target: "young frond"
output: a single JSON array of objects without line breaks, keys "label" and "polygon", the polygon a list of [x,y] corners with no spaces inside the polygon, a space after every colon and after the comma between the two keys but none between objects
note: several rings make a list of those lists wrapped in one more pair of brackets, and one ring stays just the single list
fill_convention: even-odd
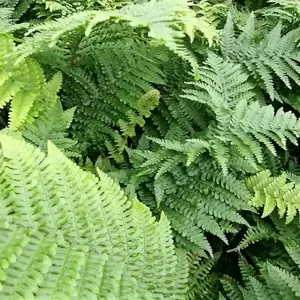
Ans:
[{"label": "young frond", "polygon": [[232,251],[240,251],[247,248],[253,244],[260,242],[263,240],[274,239],[278,238],[277,237],[274,231],[269,225],[265,223],[258,219],[256,221],[256,226],[252,225],[252,226],[248,228],[242,240],[241,240],[236,248],[231,250]]},{"label": "young frond", "polygon": [[13,40],[11,35],[2,33],[0,36],[1,41],[0,46],[0,64],[1,68],[0,77],[0,109],[10,102],[9,125],[12,130],[17,130],[27,123],[32,123],[39,114],[48,104],[52,105],[57,97],[56,95],[58,89],[51,90],[51,86],[47,85],[44,73],[37,61],[32,58],[28,58],[18,65],[14,65],[17,57]]},{"label": "young frond", "polygon": [[255,207],[263,207],[264,209],[262,217],[270,215],[277,207],[280,218],[283,218],[286,214],[286,223],[290,223],[298,213],[300,209],[300,184],[289,181],[285,173],[277,177],[271,176],[271,172],[267,170],[259,173],[256,175],[246,179],[246,186],[254,195],[251,202]]}]

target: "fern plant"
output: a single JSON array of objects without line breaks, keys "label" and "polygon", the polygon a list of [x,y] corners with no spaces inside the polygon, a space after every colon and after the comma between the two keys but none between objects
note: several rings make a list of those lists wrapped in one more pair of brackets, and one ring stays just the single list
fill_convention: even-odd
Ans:
[{"label": "fern plant", "polygon": [[49,66],[53,69],[63,71],[64,78],[62,103],[67,107],[77,107],[72,128],[74,134],[80,141],[84,152],[99,152],[103,155],[107,149],[111,156],[118,161],[122,160],[122,154],[128,142],[127,138],[135,135],[136,126],[144,126],[145,119],[150,116],[150,112],[158,105],[159,94],[153,86],[158,87],[165,84],[164,63],[172,53],[185,60],[191,65],[196,77],[198,68],[196,57],[189,48],[187,38],[193,40],[196,30],[201,30],[201,23],[196,16],[195,12],[189,8],[188,2],[184,0],[175,1],[152,1],[143,3],[129,4],[117,10],[101,11],[85,11],[73,14],[65,18],[33,27],[28,33],[31,37],[26,38],[18,47],[19,61],[30,54],[37,53],[37,59],[42,63]]},{"label": "fern plant", "polygon": [[29,8],[34,2],[33,0],[1,0],[0,3],[0,4],[3,8],[4,9],[9,9],[11,12],[11,16],[16,20],[17,20],[22,17],[22,16]]},{"label": "fern plant", "polygon": [[[233,300],[299,299],[300,229],[298,200],[300,177],[298,146],[299,131],[299,5],[294,1],[150,0],[112,1],[0,0],[0,127],[6,127],[0,134],[0,253],[0,299],[146,299]],[[123,193],[114,179],[123,187]]]},{"label": "fern plant", "polygon": [[[118,27],[121,41],[104,41],[104,46],[100,43],[90,52],[85,51],[97,41],[83,41],[81,60],[78,64],[72,68],[64,63],[50,61],[46,61],[47,56],[42,56],[41,61],[49,63],[63,72],[65,76],[62,99],[65,105],[70,108],[76,106],[77,108],[72,129],[73,133],[80,139],[84,148],[103,148],[104,142],[112,155],[118,161],[127,143],[127,138],[135,135],[136,126],[143,126],[152,109],[157,106],[159,99],[159,92],[151,87],[152,82],[160,84],[164,83],[162,73],[159,69],[160,58],[156,57],[156,53],[138,41],[133,41],[132,36],[121,38],[122,34],[121,29],[125,33],[126,26],[109,26],[112,31],[101,30],[96,32],[113,34]],[[124,75],[124,82],[116,85],[116,79],[122,80]],[[98,64],[93,64],[96,54]],[[89,73],[85,70],[90,66]],[[140,83],[134,85],[134,80]],[[94,38],[99,39],[96,34]],[[95,81],[94,76],[97,76]]]},{"label": "fern plant", "polygon": [[57,90],[49,90],[44,73],[37,61],[31,58],[24,60],[21,64],[15,65],[17,55],[15,49],[13,38],[10,34],[1,33],[0,56],[1,73],[0,84],[0,108],[3,108],[10,101],[10,105],[9,124],[12,130],[19,129],[26,122],[33,122],[34,118],[38,116],[40,112],[47,104],[48,99],[52,99],[56,97]]},{"label": "fern plant", "polygon": [[221,51],[224,57],[235,62],[243,64],[244,68],[252,77],[254,81],[269,94],[270,98],[280,100],[280,96],[275,88],[275,78],[280,80],[287,88],[292,89],[292,83],[300,85],[299,76],[299,55],[297,49],[297,41],[298,29],[292,30],[284,35],[281,35],[282,27],[280,22],[269,34],[264,37],[256,37],[254,14],[251,14],[245,26],[239,36],[235,38],[234,26],[233,21],[230,15],[224,28]]},{"label": "fern plant", "polygon": [[20,24],[16,24],[16,20],[14,17],[14,12],[12,8],[8,7],[0,7],[0,32],[12,32],[17,30],[20,29],[28,27],[28,24],[24,23]]},{"label": "fern plant", "polygon": [[70,125],[72,121],[75,109],[71,109],[64,111],[62,109],[61,104],[58,100],[44,112],[40,114],[40,116],[32,123],[27,124],[20,132],[25,139],[43,150],[47,150],[47,142],[50,141],[54,144],[68,156],[77,156],[81,154],[76,153],[76,141],[68,137],[69,134],[66,132]]},{"label": "fern plant", "polygon": [[221,174],[221,170],[209,157],[202,155],[189,166],[185,166],[185,155],[169,150],[162,149],[157,151],[143,150],[133,150],[128,153],[133,164],[133,169],[108,173],[125,185],[128,194],[133,195],[138,194],[154,211],[158,209],[164,211],[170,221],[176,237],[180,244],[186,239],[191,245],[186,247],[190,249],[195,249],[195,245],[200,249],[207,251],[212,255],[212,249],[204,233],[210,233],[220,238],[223,242],[228,243],[226,235],[227,229],[222,227],[228,221],[234,228],[241,224],[248,225],[247,221],[237,212],[251,210],[248,204],[251,197],[243,182],[239,180],[232,174],[225,177]]},{"label": "fern plant", "polygon": [[218,261],[220,257],[220,253],[216,253],[213,258],[207,258],[199,257],[197,254],[189,253],[188,258],[190,262],[190,266],[189,289],[189,299],[214,299],[218,289],[216,288],[219,284],[219,278],[212,270]]},{"label": "fern plant", "polygon": [[226,297],[221,295],[218,299],[238,299],[236,300],[257,299],[265,300],[270,299],[295,299],[295,300],[300,298],[299,287],[299,277],[287,272],[280,268],[269,263],[266,263],[263,268],[262,273],[263,280],[259,280],[256,278],[248,274],[247,283],[245,286],[240,286],[232,280],[228,279],[223,279],[222,282],[224,286],[225,292]]},{"label": "fern plant", "polygon": [[85,36],[89,36],[95,26],[111,19],[128,21],[130,26],[135,27],[141,26],[149,29],[148,36],[157,40],[162,44],[166,45],[169,49],[190,62],[194,70],[197,71],[197,62],[192,53],[182,45],[180,39],[187,35],[192,41],[195,33],[199,26],[194,12],[189,9],[187,0],[165,1],[156,0],[139,4],[128,5],[118,10],[112,11],[84,11],[80,13],[74,14],[69,17],[59,19],[53,22],[47,23],[33,27],[26,35],[35,33],[34,37],[26,39],[26,42],[20,45],[18,53],[21,55],[20,60],[29,55],[56,44],[61,36],[80,27],[85,27]]},{"label": "fern plant", "polygon": [[258,207],[264,206],[264,211],[262,217],[265,217],[272,213],[277,206],[279,216],[282,217],[286,214],[286,222],[288,223],[292,221],[294,217],[298,214],[299,206],[299,184],[292,182],[287,182],[287,175],[283,173],[279,176],[275,177],[270,177],[271,173],[268,171],[264,171],[256,175],[247,179],[246,184],[249,190],[254,193],[254,197],[252,198],[252,202],[253,206]]},{"label": "fern plant", "polygon": [[[254,173],[263,168],[266,151],[277,156],[275,145],[286,149],[288,140],[296,144],[299,136],[299,122],[296,116],[290,112],[285,112],[280,108],[276,113],[271,105],[260,104],[254,86],[240,66],[209,53],[207,60],[199,72],[201,80],[191,83],[196,89],[186,89],[181,101],[186,101],[185,107],[194,102],[200,105],[192,107],[204,118],[201,126],[197,125],[194,118],[182,124],[180,116],[184,115],[184,110],[177,116],[173,114],[170,119],[175,127],[166,132],[163,139],[149,138],[157,145],[151,150],[129,150],[132,168],[126,172],[111,172],[112,176],[118,177],[127,187],[128,193],[133,194],[137,190],[148,205],[155,210],[155,202],[158,208],[166,212],[176,233],[185,239],[212,254],[211,248],[203,236],[203,230],[216,235],[227,243],[226,231],[222,229],[222,222],[248,225],[248,222],[237,213],[242,210],[251,210],[249,203],[251,198],[249,191],[253,192],[250,186],[246,190],[240,174]],[[190,125],[193,131],[188,132],[180,128],[180,124],[188,130]],[[171,104],[170,99],[164,99],[164,105]],[[292,193],[289,184],[286,191]],[[151,121],[156,122],[156,114]],[[153,196],[149,200],[149,193]],[[162,107],[158,106],[157,111]]]},{"label": "fern plant", "polygon": [[53,144],[49,143],[47,155],[25,142],[1,134],[0,138],[1,148],[0,156],[1,196],[1,260],[2,268],[0,296],[4,299],[15,297],[22,299],[34,298],[47,299],[59,298],[94,299],[98,297],[117,299],[185,299],[187,275],[187,262],[182,251],[177,254],[172,242],[169,224],[164,214],[157,223],[151,215],[149,209],[136,200],[128,200],[118,186],[102,172],[98,170],[99,180],[93,175],[83,171],[63,155]]},{"label": "fern plant", "polygon": [[[275,299],[299,299],[299,281],[300,277],[299,266],[299,237],[298,230],[293,235],[293,231],[299,226],[299,220],[287,225],[275,215],[272,217],[273,225],[263,222],[258,219],[256,221],[256,225],[248,231],[236,250],[241,251],[246,251],[248,258],[253,244],[260,243],[256,246],[260,249],[256,256],[251,255],[252,265],[244,258],[240,256],[239,264],[243,285],[227,276],[223,277],[221,281],[223,285],[225,299],[266,299],[270,298]],[[277,242],[275,243],[270,243],[268,249],[263,249],[263,242],[269,238]],[[264,251],[268,252],[264,257]]]},{"label": "fern plant", "polygon": [[186,94],[182,97],[204,104],[207,108],[209,113],[214,115],[211,122],[204,131],[200,133],[201,139],[191,139],[187,141],[188,145],[197,144],[202,144],[219,163],[226,175],[228,168],[228,161],[233,153],[245,159],[253,168],[257,168],[258,164],[263,162],[263,146],[276,156],[276,151],[273,142],[285,149],[287,140],[297,144],[297,138],[299,135],[299,122],[294,114],[290,112],[285,113],[281,108],[275,114],[274,109],[271,105],[267,106],[259,104],[259,102],[255,100],[253,86],[247,81],[248,77],[241,69],[239,65],[235,65],[220,58],[210,53],[206,65],[200,72],[202,79],[196,83],[192,83],[197,89],[185,89]]},{"label": "fern plant", "polygon": [[298,21],[300,10],[299,2],[294,0],[289,0],[285,1],[281,0],[272,0],[268,1],[271,5],[264,8],[261,11],[263,15],[269,18],[273,18],[276,20],[281,20],[285,26],[292,27],[296,28]]}]

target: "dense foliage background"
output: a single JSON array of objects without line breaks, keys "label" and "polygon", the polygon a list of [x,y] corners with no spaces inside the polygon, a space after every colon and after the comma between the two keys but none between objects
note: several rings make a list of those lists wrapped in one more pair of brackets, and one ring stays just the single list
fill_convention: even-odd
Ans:
[{"label": "dense foliage background", "polygon": [[0,254],[0,299],[129,299],[289,300],[300,299],[300,175],[298,148],[300,133],[300,4],[298,0],[198,0],[102,0],[73,1],[69,0],[0,0]]}]

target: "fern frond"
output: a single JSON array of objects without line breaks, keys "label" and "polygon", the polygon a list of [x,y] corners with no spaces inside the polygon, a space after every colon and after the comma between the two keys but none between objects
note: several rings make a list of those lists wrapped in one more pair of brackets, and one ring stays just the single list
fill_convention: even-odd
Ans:
[{"label": "fern frond", "polygon": [[[247,204],[251,196],[242,183],[232,175],[223,176],[220,169],[208,158],[204,155],[200,156],[188,167],[183,164],[184,160],[182,156],[172,150],[161,149],[157,151],[144,151],[138,150],[130,151],[131,159],[139,175],[132,175],[135,182],[141,183],[135,187],[138,190],[143,188],[143,182],[150,182],[151,189],[158,208],[163,210],[169,218],[173,228],[184,237],[191,242],[196,244],[209,251],[204,233],[209,232],[227,243],[226,230],[221,228],[222,221],[228,221],[227,227],[233,227],[237,224],[248,225],[247,221],[237,212],[240,210],[249,210],[250,208]],[[171,143],[152,139],[164,145],[169,146],[179,145],[176,143]],[[170,167],[167,171],[165,168],[165,161]],[[138,180],[141,176],[143,180]],[[163,175],[161,170],[163,167]],[[129,180],[126,184],[130,184]]]},{"label": "fern frond", "polygon": [[220,280],[222,284],[225,291],[227,297],[231,300],[243,300],[242,292],[239,287],[238,283],[228,276],[225,276]]},{"label": "fern frond", "polygon": [[249,280],[244,287],[235,281],[231,278],[226,276],[221,281],[229,299],[246,300],[250,299],[257,300],[263,300],[272,299],[276,300],[285,299],[300,299],[299,286],[299,278],[291,273],[281,268],[271,264],[268,262],[263,264],[261,271],[261,275],[259,278],[252,276],[249,277]]},{"label": "fern frond", "polygon": [[56,73],[53,77],[47,84],[47,93],[48,101],[47,105],[37,118],[34,119],[32,123],[26,123],[20,130],[20,131],[25,139],[43,150],[47,150],[47,142],[50,141],[56,145],[60,149],[65,152],[66,155],[71,156],[76,156],[75,149],[76,141],[69,138],[66,131],[70,126],[72,122],[75,110],[75,107],[65,111],[64,112],[56,94],[60,89],[62,81],[62,77],[61,73]]},{"label": "fern frond", "polygon": [[118,7],[121,7],[127,3],[124,1],[116,0],[112,1],[108,0],[104,0],[100,1],[96,0],[89,0],[87,1],[83,0],[79,0],[75,2],[70,0],[64,0],[60,1],[56,0],[38,0],[35,8],[38,12],[38,17],[43,17],[47,16],[48,17],[65,16],[86,10],[97,9],[111,10]]},{"label": "fern frond", "polygon": [[[162,85],[160,89],[161,95],[161,99],[156,111],[151,115],[151,120],[155,128],[157,128],[160,134],[160,137],[164,137],[170,129],[172,127],[180,128],[192,134],[196,131],[196,128],[206,128],[208,118],[207,113],[201,104],[189,100],[183,101],[180,96],[182,93],[182,89],[186,88],[185,82],[190,81],[193,79],[190,73],[190,67],[187,62],[182,59],[178,59],[178,57],[174,55],[169,55],[167,61],[163,65],[163,69],[165,76],[165,85]],[[150,133],[147,133],[148,136],[158,136]]]},{"label": "fern frond", "polygon": [[233,20],[231,14],[229,13],[227,18],[227,22],[226,23],[223,31],[223,35],[221,43],[221,50],[224,57],[227,58],[229,57],[231,50],[233,48],[236,38],[235,40],[234,25]]},{"label": "fern frond", "polygon": [[11,101],[9,118],[10,129],[15,130],[20,128],[26,123],[32,123],[47,104],[57,98],[56,94],[59,90],[48,90],[52,87],[47,85],[43,70],[38,63],[33,58],[28,58],[19,65],[14,65],[16,58],[16,54],[12,36],[1,33],[1,39],[0,50],[1,54],[0,65],[1,65],[0,82],[0,108],[2,108],[9,102]]},{"label": "fern frond", "polygon": [[199,25],[194,12],[189,7],[187,0],[178,0],[174,1],[166,0],[160,1],[156,0],[140,4],[128,5],[118,10],[112,11],[97,11],[89,10],[80,12],[64,18],[59,19],[53,22],[49,22],[35,27],[28,32],[28,34],[35,33],[33,37],[28,39],[18,48],[20,57],[19,61],[29,55],[40,51],[47,46],[54,46],[58,41],[60,37],[67,33],[75,30],[81,27],[85,27],[85,36],[89,36],[95,26],[100,23],[110,20],[123,20],[128,22],[131,27],[144,27],[149,29],[148,36],[167,46],[172,51],[189,62],[196,73],[199,66],[194,55],[182,43],[181,39],[188,34],[192,40],[195,31]]},{"label": "fern frond", "polygon": [[15,24],[16,19],[14,15],[14,11],[13,8],[9,7],[7,8],[5,7],[1,7],[0,10],[0,32],[12,32],[19,29],[28,27],[28,24],[24,23],[19,24]]},{"label": "fern frond", "polygon": [[298,1],[296,0],[286,0],[288,1],[280,0],[269,0],[268,2],[272,5],[267,7],[261,10],[263,16],[275,18],[277,20],[281,20],[287,26],[297,23],[297,18],[300,14],[300,6]]},{"label": "fern frond", "polygon": [[260,220],[257,220],[255,226],[253,226],[249,227],[244,236],[242,240],[236,248],[230,251],[240,251],[246,248],[255,243],[259,242],[263,240],[274,239],[276,240],[277,236],[269,225],[265,223]]},{"label": "fern frond", "polygon": [[299,121],[293,113],[289,112],[285,113],[282,108],[275,112],[272,106],[262,106],[257,102],[253,102],[253,87],[247,83],[247,76],[241,70],[239,66],[231,63],[211,54],[208,58],[206,65],[200,73],[202,76],[200,81],[192,84],[196,87],[196,90],[185,90],[186,95],[182,96],[187,99],[205,104],[215,115],[215,122],[212,121],[206,133],[210,145],[209,150],[211,154],[220,164],[225,174],[228,172],[229,152],[230,148],[234,148],[236,154],[240,156],[247,161],[252,168],[258,170],[258,163],[262,163],[263,157],[263,146],[276,156],[276,152],[273,141],[285,150],[287,139],[296,145],[299,134]]},{"label": "fern frond", "polygon": [[267,264],[268,277],[267,278],[267,284],[269,283],[276,286],[279,291],[284,294],[286,298],[295,299],[296,299],[300,298],[300,285],[299,278],[289,273],[284,270],[270,264]]},{"label": "fern frond", "polygon": [[300,75],[299,61],[296,49],[296,43],[298,30],[293,30],[282,36],[282,27],[280,23],[263,39],[258,42],[256,40],[254,26],[254,16],[252,13],[245,28],[238,38],[234,37],[232,17],[228,16],[227,24],[224,29],[223,46],[223,55],[233,61],[242,64],[244,68],[252,77],[256,81],[259,86],[261,80],[264,88],[272,99],[278,98],[274,83],[275,78],[280,79],[287,88],[291,89],[291,80],[300,86],[299,74]]},{"label": "fern frond", "polygon": [[300,266],[300,246],[295,242],[294,242],[287,245],[286,244],[285,248],[289,255],[298,266],[299,268]]},{"label": "fern frond", "polygon": [[40,114],[40,116],[35,119],[33,123],[25,125],[21,132],[24,138],[43,150],[47,150],[47,142],[50,141],[57,146],[60,150],[65,151],[65,154],[69,156],[71,155],[74,156],[73,149],[77,142],[69,138],[66,131],[69,127],[72,121],[75,109],[71,109],[63,111],[60,103],[56,102],[53,107],[49,107],[46,111]]},{"label": "fern frond", "polygon": [[[124,23],[116,24],[108,23],[94,30],[88,38],[80,39],[77,51],[72,54],[68,51],[47,52],[39,55],[39,60],[52,68],[61,70],[64,76],[62,103],[69,108],[76,106],[76,112],[74,116],[74,121],[70,130],[81,143],[85,152],[94,152],[99,151],[103,155],[107,147],[113,159],[122,160],[122,153],[127,145],[129,138],[135,136],[137,127],[143,127],[153,110],[159,103],[160,94],[158,90],[153,88],[154,84],[160,85],[164,84],[164,75],[161,69],[162,59],[156,48],[136,37],[134,30]],[[70,61],[69,55],[76,57],[77,63]]]},{"label": "fern frond", "polygon": [[[237,137],[241,140],[243,135],[239,136],[239,131],[243,130],[245,134],[251,134],[257,141],[261,143],[274,154],[276,153],[271,141],[273,141],[284,149],[286,149],[286,143],[289,139],[292,143],[297,144],[299,122],[295,115],[290,112],[284,112],[283,109],[279,109],[276,114],[272,106],[260,106],[257,101],[249,105],[245,101],[241,101],[236,108],[231,123],[232,133],[237,135]],[[251,149],[259,162],[262,160],[261,153],[261,149],[256,149],[257,145],[253,144],[253,145],[250,144]],[[244,129],[239,130],[239,126]]]},{"label": "fern frond", "polygon": [[238,262],[240,271],[244,282],[247,286],[250,282],[251,284],[251,277],[255,277],[256,273],[256,272],[253,266],[249,264],[245,258],[241,255],[240,254]]},{"label": "fern frond", "polygon": [[218,300],[226,300],[222,294],[220,293],[219,292],[219,296]]},{"label": "fern frond", "polygon": [[270,171],[263,171],[256,175],[247,179],[246,184],[248,188],[254,195],[251,201],[255,207],[264,207],[264,211],[262,217],[265,217],[269,215],[273,212],[275,208],[278,208],[278,214],[281,219],[286,213],[286,223],[290,223],[296,215],[299,210],[299,199],[300,185],[292,182],[288,182],[286,174],[283,174],[277,177],[271,177]]},{"label": "fern frond", "polygon": [[178,273],[178,263],[185,265],[183,256],[178,262],[172,241],[170,227],[166,218],[163,214],[159,222],[155,221],[148,208],[136,200],[132,201],[128,200],[115,182],[99,170],[99,179],[90,173],[84,172],[61,153],[53,144],[49,144],[47,156],[38,149],[24,142],[5,135],[0,135],[1,150],[0,156],[1,239],[0,251],[3,257],[0,294],[2,298],[61,298],[92,299],[97,297],[127,299],[148,299],[152,298],[173,299],[185,299],[187,276],[186,267]]},{"label": "fern frond", "polygon": [[189,287],[189,293],[188,297],[192,300],[198,297],[202,299],[214,299],[216,295],[217,291],[216,285],[218,284],[217,276],[213,273],[212,269],[217,263],[220,257],[220,253],[215,253],[213,258],[203,258],[198,256],[197,254],[189,253],[188,258],[190,264]]},{"label": "fern frond", "polygon": [[166,212],[170,220],[172,227],[173,228],[184,237],[185,237],[191,242],[199,247],[199,249],[202,249],[208,252],[212,256],[213,254],[212,249],[207,239],[204,234],[199,228],[200,227],[193,225],[195,224],[190,223],[189,219],[184,217],[184,215],[180,215],[179,213],[175,213],[171,210],[169,210],[165,209]]},{"label": "fern frond", "polygon": [[[269,299],[271,296],[268,289],[264,284],[260,282],[255,278],[251,277],[250,280],[250,290],[254,291],[251,293],[258,299]],[[245,297],[244,297],[245,299],[247,298]]]}]

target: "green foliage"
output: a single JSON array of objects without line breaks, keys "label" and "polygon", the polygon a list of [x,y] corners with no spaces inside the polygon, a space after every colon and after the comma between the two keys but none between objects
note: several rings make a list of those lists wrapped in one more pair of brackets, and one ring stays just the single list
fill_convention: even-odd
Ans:
[{"label": "green foliage", "polygon": [[297,37],[299,33],[298,29],[292,30],[282,36],[282,27],[280,22],[266,35],[260,36],[256,33],[255,26],[255,21],[254,14],[251,14],[245,26],[239,36],[235,38],[234,25],[230,14],[224,30],[221,50],[224,57],[235,62],[242,64],[245,70],[253,79],[256,83],[268,93],[271,99],[275,98],[280,100],[280,96],[276,90],[275,85],[275,79],[281,81],[287,88],[292,89],[292,82],[300,86],[299,76],[300,72],[299,63],[299,55],[297,51]]},{"label": "green foliage", "polygon": [[254,176],[247,179],[246,184],[248,189],[253,192],[254,196],[251,201],[252,201],[253,206],[258,207],[264,206],[264,211],[262,217],[265,217],[269,215],[273,212],[275,208],[278,208],[278,213],[281,218],[286,214],[286,221],[287,223],[291,222],[298,212],[300,208],[299,199],[299,191],[300,185],[288,180],[287,175],[283,173],[282,175],[275,177],[271,177],[271,173],[268,171],[264,171]]},{"label": "green foliage", "polygon": [[0,108],[3,108],[7,103],[11,101],[10,105],[9,124],[12,130],[15,130],[21,127],[26,122],[31,123],[39,114],[47,104],[49,98],[56,98],[57,90],[51,90],[47,85],[45,77],[42,69],[36,60],[28,58],[21,63],[22,64],[15,65],[15,61],[17,56],[12,36],[2,33],[0,37],[1,38],[0,51],[0,64],[1,68],[0,83]]},{"label": "green foliage", "polygon": [[[127,138],[135,135],[136,126],[143,126],[150,113],[158,104],[159,93],[154,89],[152,85],[165,85],[163,64],[171,52],[189,62],[197,76],[198,65],[195,56],[186,45],[185,36],[193,40],[195,32],[201,25],[195,14],[187,5],[187,1],[179,0],[177,1],[153,1],[146,3],[128,5],[114,11],[83,11],[55,21],[33,27],[28,33],[29,37],[18,47],[19,61],[30,54],[37,53],[40,61],[53,69],[62,71],[64,75],[63,94],[63,103],[68,107],[77,107],[72,128],[74,135],[80,140],[83,152],[104,152],[108,150],[111,156],[117,161],[121,161],[123,152],[127,143]],[[65,44],[66,36],[70,37]],[[55,45],[55,52],[51,49]]]},{"label": "green foliage", "polygon": [[[285,250],[281,245],[275,244],[271,245],[279,249],[278,254],[270,253],[269,251],[267,260],[260,254],[261,257],[256,257],[256,263],[255,267],[251,266],[245,258],[240,258],[239,263],[241,273],[244,284],[243,286],[231,278],[227,276],[221,280],[227,299],[253,299],[257,300],[274,299],[300,299],[299,286],[300,275],[298,262],[299,254],[299,245],[296,247],[296,240],[293,236],[289,236],[283,234],[278,227],[281,222],[274,218],[274,224],[277,228],[274,231],[274,226],[269,226],[259,221],[257,222],[256,231],[249,229],[244,239],[240,244],[238,248],[239,251],[246,248],[253,242],[261,242],[262,239],[268,239],[272,238],[276,241],[280,241],[285,246]],[[288,230],[292,228],[292,225],[287,225],[291,228],[285,228]]]},{"label": "green foliage", "polygon": [[0,231],[0,299],[99,299],[280,300],[299,300],[300,258],[299,186],[300,176],[298,142],[300,135],[299,3],[294,0],[229,0],[147,0],[113,1],[0,0]]},{"label": "green foliage", "polygon": [[188,258],[190,263],[190,269],[189,286],[190,290],[189,292],[188,299],[214,299],[217,291],[216,286],[218,286],[218,276],[212,272],[212,269],[218,261],[220,257],[220,253],[215,254],[214,258],[203,258],[189,252]]},{"label": "green foliage", "polygon": [[47,141],[50,141],[57,146],[60,150],[64,150],[65,154],[69,156],[76,155],[76,153],[71,151],[73,149],[75,150],[76,141],[72,139],[68,138],[68,134],[66,131],[69,127],[72,121],[75,109],[70,109],[63,112],[61,105],[59,101],[57,101],[38,117],[33,123],[27,125],[20,131],[23,137],[28,141],[32,143],[43,150],[47,150]]},{"label": "green foliage", "polygon": [[11,16],[16,20],[18,20],[29,8],[34,2],[33,0],[1,0],[0,3],[4,8],[4,9],[8,9],[10,10],[12,14]]},{"label": "green foliage", "polygon": [[266,263],[264,267],[264,271],[262,275],[263,280],[259,280],[254,277],[249,277],[249,283],[244,287],[240,286],[236,283],[231,281],[222,280],[223,285],[226,292],[227,299],[241,300],[246,299],[262,300],[273,299],[295,299],[295,300],[300,298],[299,287],[299,278],[285,271],[284,270],[269,263]]},{"label": "green foliage", "polygon": [[[156,201],[156,205],[166,213],[175,231],[179,233],[188,240],[211,253],[211,248],[202,232],[209,232],[217,236],[227,244],[226,230],[222,228],[223,221],[229,221],[232,225],[243,224],[248,225],[247,221],[237,213],[240,210],[251,210],[247,203],[251,197],[243,182],[239,180],[232,174],[225,177],[222,173],[220,168],[209,158],[205,156],[201,156],[192,164],[188,167],[184,165],[184,156],[168,149],[176,150],[177,143],[165,143],[170,147],[166,150],[163,149],[155,152],[147,150],[136,150],[130,152],[130,157],[133,162],[137,161],[141,168],[134,167],[135,172],[128,172],[127,184],[127,191],[130,193],[137,189],[138,193],[142,193],[145,189],[149,191],[153,194],[153,201]],[[118,177],[118,173],[111,174]],[[151,206],[155,206],[154,202]]]},{"label": "green foliage", "polygon": [[[156,53],[140,42],[132,40],[132,36],[122,38],[118,41],[109,41],[109,36],[118,28],[121,37],[126,27],[116,25],[111,32],[107,32],[108,36],[103,45],[95,33],[95,39],[83,40],[82,44],[80,63],[72,68],[63,62],[57,62],[57,68],[64,72],[65,80],[63,86],[63,98],[67,107],[77,107],[72,130],[81,142],[85,148],[93,147],[103,149],[104,142],[112,155],[118,161],[127,143],[127,138],[135,135],[136,126],[144,126],[145,118],[149,117],[151,110],[158,105],[159,97],[159,92],[151,87],[151,83],[164,83],[162,74],[157,65],[160,61],[160,57],[156,57]],[[84,70],[89,66],[90,75]],[[49,58],[45,56],[41,59],[45,62]],[[90,47],[95,44],[97,45],[90,51]],[[96,31],[102,37],[102,32]],[[93,63],[96,58],[98,63]],[[107,88],[102,89],[103,85]]]},{"label": "green foliage", "polygon": [[[11,36],[6,34],[2,34],[2,48],[3,58],[2,62],[1,87],[0,85],[2,106],[6,105],[10,100],[9,127],[6,133],[14,135],[17,129],[24,138],[43,150],[46,150],[48,140],[52,141],[55,145],[69,155],[76,155],[75,150],[76,141],[69,139],[66,130],[70,127],[75,109],[70,109],[64,112],[62,108],[57,94],[61,86],[62,80],[61,74],[57,73],[51,80],[47,82],[43,71],[38,63],[31,58],[27,58],[21,65],[14,65],[14,59],[16,59],[14,52],[14,44]],[[9,52],[10,56],[6,56]]]},{"label": "green foliage", "polygon": [[300,12],[300,6],[298,1],[296,0],[269,0],[269,2],[272,5],[267,7],[262,10],[263,15],[272,18],[279,20],[281,20],[285,26],[289,26],[296,27],[299,21],[298,19]]},{"label": "green foliage", "polygon": [[[281,108],[275,113],[274,108],[270,105],[260,105],[258,101],[255,102],[253,86],[247,82],[248,76],[243,73],[239,65],[235,65],[210,53],[205,67],[200,70],[201,80],[192,84],[197,88],[185,90],[186,94],[182,97],[204,104],[214,115],[214,120],[211,116],[211,122],[201,135],[203,139],[190,139],[186,145],[189,149],[193,143],[196,147],[202,144],[202,148],[207,148],[211,154],[218,162],[222,168],[225,175],[228,171],[228,163],[233,153],[238,156],[246,160],[253,168],[257,169],[259,163],[263,162],[263,146],[267,148],[270,152],[276,155],[276,151],[272,141],[286,150],[286,141],[289,140],[296,144],[299,133],[299,122],[294,114],[290,112],[285,113]],[[200,147],[199,151],[204,151]]]},{"label": "green foliage", "polygon": [[28,24],[25,23],[21,24],[15,24],[14,12],[12,8],[6,7],[0,7],[0,32],[11,32],[22,28],[26,28]]},{"label": "green foliage", "polygon": [[128,200],[117,185],[102,172],[98,172],[99,180],[93,175],[83,171],[68,159],[52,144],[48,144],[48,155],[24,142],[1,134],[0,139],[1,148],[0,157],[1,197],[1,256],[2,260],[1,283],[1,298],[6,299],[16,297],[20,299],[37,298],[49,299],[60,298],[93,299],[99,297],[115,299],[142,299],[153,299],[159,297],[163,299],[184,299],[187,275],[186,270],[187,260],[179,255],[177,259],[171,237],[169,223],[163,214],[159,222],[155,222],[148,208],[136,200]]},{"label": "green foliage", "polygon": [[131,27],[144,27],[149,29],[148,36],[167,46],[173,52],[190,62],[195,71],[197,70],[197,62],[192,54],[181,44],[180,39],[187,35],[193,41],[195,29],[196,31],[199,25],[193,11],[189,9],[187,0],[180,0],[172,1],[168,0],[162,1],[156,0],[139,4],[128,5],[118,10],[112,11],[95,11],[89,10],[74,14],[69,17],[58,19],[58,20],[33,27],[27,34],[35,33],[34,37],[26,39],[26,42],[20,45],[18,53],[22,56],[20,59],[38,51],[48,46],[54,46],[64,34],[82,27],[85,29],[85,36],[88,37],[95,26],[111,19],[114,21],[127,21]]}]

